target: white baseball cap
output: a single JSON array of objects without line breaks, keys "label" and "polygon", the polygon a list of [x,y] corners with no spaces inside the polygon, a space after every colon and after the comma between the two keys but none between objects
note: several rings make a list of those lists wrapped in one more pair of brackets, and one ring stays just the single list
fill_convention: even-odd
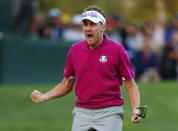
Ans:
[{"label": "white baseball cap", "polygon": [[61,11],[59,9],[55,8],[51,9],[50,10],[48,13],[48,16],[52,18],[55,17],[60,17],[61,15]]},{"label": "white baseball cap", "polygon": [[100,22],[105,25],[106,24],[106,20],[102,14],[96,11],[86,11],[82,13],[82,21],[81,22],[86,19],[91,21],[95,23],[99,23]]}]

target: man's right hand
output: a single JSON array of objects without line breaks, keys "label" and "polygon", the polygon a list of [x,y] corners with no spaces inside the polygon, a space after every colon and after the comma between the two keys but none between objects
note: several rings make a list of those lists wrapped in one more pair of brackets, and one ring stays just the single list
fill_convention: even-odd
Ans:
[{"label": "man's right hand", "polygon": [[34,90],[31,95],[31,100],[36,103],[40,103],[46,101],[45,97],[46,96],[37,90]]}]

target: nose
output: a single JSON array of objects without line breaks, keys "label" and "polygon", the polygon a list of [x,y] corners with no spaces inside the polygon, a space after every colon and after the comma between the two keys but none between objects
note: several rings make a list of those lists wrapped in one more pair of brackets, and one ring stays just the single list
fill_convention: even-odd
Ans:
[{"label": "nose", "polygon": [[88,31],[92,30],[91,29],[91,27],[88,23],[87,26],[86,24],[84,28]]}]

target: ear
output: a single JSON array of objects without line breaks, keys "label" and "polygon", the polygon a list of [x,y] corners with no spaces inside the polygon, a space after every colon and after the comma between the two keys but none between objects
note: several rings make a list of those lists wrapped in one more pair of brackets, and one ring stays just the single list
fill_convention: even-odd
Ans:
[{"label": "ear", "polygon": [[102,31],[103,33],[106,29],[106,25],[102,24]]}]

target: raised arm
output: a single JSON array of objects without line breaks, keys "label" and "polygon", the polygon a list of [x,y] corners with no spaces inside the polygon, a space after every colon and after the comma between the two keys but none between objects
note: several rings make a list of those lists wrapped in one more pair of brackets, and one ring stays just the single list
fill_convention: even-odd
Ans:
[{"label": "raised arm", "polygon": [[140,94],[137,86],[134,80],[135,79],[130,79],[132,80],[125,80],[124,83],[126,87],[128,94],[129,97],[131,102],[133,112],[133,116],[132,116],[131,120],[133,123],[137,123],[140,122],[141,118],[140,117],[136,119],[137,116],[135,115],[139,113],[139,109],[136,108],[140,106]]},{"label": "raised arm", "polygon": [[50,91],[43,94],[37,90],[34,90],[31,95],[31,100],[34,102],[39,103],[47,101],[53,99],[61,97],[66,95],[70,92],[72,91],[75,80],[73,79],[64,78],[61,83],[60,83],[55,87],[51,90]]}]

